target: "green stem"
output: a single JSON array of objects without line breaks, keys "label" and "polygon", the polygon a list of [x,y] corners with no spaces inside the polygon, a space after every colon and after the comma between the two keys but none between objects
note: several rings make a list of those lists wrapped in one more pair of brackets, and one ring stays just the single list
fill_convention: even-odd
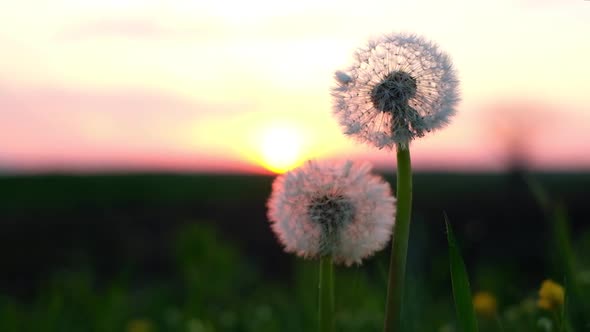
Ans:
[{"label": "green stem", "polygon": [[329,255],[321,257],[319,275],[319,332],[334,332],[334,271],[332,257]]},{"label": "green stem", "polygon": [[397,215],[393,233],[392,250],[390,258],[389,276],[386,305],[386,310],[384,326],[384,331],[389,332],[400,331],[401,327],[402,305],[405,279],[406,261],[410,225],[412,201],[412,183],[411,164],[409,147],[403,147],[399,145],[397,147]]}]

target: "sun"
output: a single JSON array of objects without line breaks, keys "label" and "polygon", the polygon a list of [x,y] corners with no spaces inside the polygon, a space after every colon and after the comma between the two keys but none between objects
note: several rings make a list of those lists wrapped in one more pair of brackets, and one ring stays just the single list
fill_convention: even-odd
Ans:
[{"label": "sun", "polygon": [[260,148],[261,164],[267,169],[275,173],[283,173],[298,166],[305,160],[302,151],[304,141],[304,137],[301,130],[293,126],[282,124],[270,126],[262,130],[261,137]]}]

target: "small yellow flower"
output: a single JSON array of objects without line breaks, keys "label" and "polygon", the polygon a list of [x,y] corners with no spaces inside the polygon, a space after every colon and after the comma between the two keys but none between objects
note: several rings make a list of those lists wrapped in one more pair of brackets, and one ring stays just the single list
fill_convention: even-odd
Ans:
[{"label": "small yellow flower", "polygon": [[127,332],[154,332],[153,326],[151,322],[149,320],[143,319],[135,319],[130,321],[127,325]]},{"label": "small yellow flower", "polygon": [[553,310],[563,305],[565,295],[563,287],[557,283],[549,279],[544,280],[539,291],[539,299],[537,303],[538,307],[547,310]]},{"label": "small yellow flower", "polygon": [[473,303],[475,311],[480,315],[487,317],[491,317],[495,316],[497,308],[497,303],[496,299],[492,293],[484,291],[479,291],[481,292],[477,292],[473,298]]}]

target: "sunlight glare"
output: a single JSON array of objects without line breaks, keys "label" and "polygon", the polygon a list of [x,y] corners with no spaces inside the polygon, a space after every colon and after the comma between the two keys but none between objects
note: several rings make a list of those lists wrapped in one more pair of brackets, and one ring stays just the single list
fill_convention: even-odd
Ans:
[{"label": "sunlight glare", "polygon": [[275,126],[267,128],[262,134],[261,138],[262,140],[260,148],[262,165],[269,170],[276,173],[283,173],[300,165],[303,161],[302,147],[303,143],[303,135],[294,127],[283,125],[281,126]]}]

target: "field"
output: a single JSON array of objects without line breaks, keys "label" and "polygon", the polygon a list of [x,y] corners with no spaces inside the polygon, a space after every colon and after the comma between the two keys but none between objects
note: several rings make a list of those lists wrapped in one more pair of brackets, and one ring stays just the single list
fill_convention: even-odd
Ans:
[{"label": "field", "polygon": [[[315,329],[317,309],[317,262],[304,260],[284,253],[268,227],[265,203],[270,193],[272,177],[226,175],[148,174],[111,174],[107,175],[66,175],[0,176],[0,331],[133,331],[307,331]],[[551,279],[569,289],[552,218],[540,207],[525,178],[537,180],[554,200],[565,207],[577,273],[582,289],[590,288],[590,206],[587,202],[590,174],[556,173],[529,174],[515,171],[503,174],[416,173],[414,180],[414,206],[409,247],[407,300],[403,319],[407,331],[456,331],[443,212],[450,217],[470,276],[472,293],[490,293],[498,303],[493,318],[480,316],[480,331],[546,331],[545,322],[554,320],[550,314],[537,308],[538,290],[543,280]],[[336,316],[338,331],[379,331],[382,325],[389,247],[361,266],[336,268]],[[583,326],[576,314],[581,308],[570,308],[572,324]],[[395,187],[395,177],[388,175],[387,180]]]}]

